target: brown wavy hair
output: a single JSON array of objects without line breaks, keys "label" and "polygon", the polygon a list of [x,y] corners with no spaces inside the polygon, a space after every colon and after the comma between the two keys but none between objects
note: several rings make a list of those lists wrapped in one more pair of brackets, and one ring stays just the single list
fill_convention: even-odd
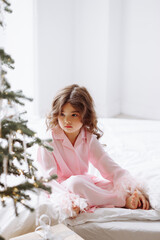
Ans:
[{"label": "brown wavy hair", "polygon": [[88,91],[85,87],[81,87],[77,84],[73,84],[66,87],[59,91],[53,100],[52,104],[52,108],[48,115],[46,119],[47,129],[51,129],[55,126],[58,125],[58,117],[61,112],[62,108],[66,103],[70,103],[74,108],[80,112],[82,120],[83,126],[91,133],[95,134],[98,140],[103,134],[103,132],[98,128],[97,123],[97,118],[96,113],[94,107],[94,102],[91,96]]}]

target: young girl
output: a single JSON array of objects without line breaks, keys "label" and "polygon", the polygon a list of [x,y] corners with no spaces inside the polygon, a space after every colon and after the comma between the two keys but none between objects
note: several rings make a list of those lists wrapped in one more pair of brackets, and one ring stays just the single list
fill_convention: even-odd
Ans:
[{"label": "young girl", "polygon": [[[38,149],[38,160],[47,175],[56,174],[58,175],[58,188],[62,190],[61,193],[68,192],[72,197],[70,198],[72,209],[70,216],[76,216],[81,211],[95,207],[124,207],[132,209],[142,208],[148,210],[149,208],[149,203],[145,196],[139,191],[129,172],[123,169],[111,159],[98,140],[103,135],[97,125],[97,118],[95,113],[93,100],[86,88],[73,84],[62,89],[56,96],[53,101],[51,111],[47,119],[47,126],[52,132],[52,136],[53,140],[51,144],[54,150],[50,152],[43,148]],[[88,174],[89,161],[99,170],[103,178],[103,179]],[[52,187],[53,195],[57,190],[57,186],[55,186],[55,180],[52,183]],[[84,199],[86,204],[79,204],[80,199]],[[64,204],[66,195],[61,194]]]}]

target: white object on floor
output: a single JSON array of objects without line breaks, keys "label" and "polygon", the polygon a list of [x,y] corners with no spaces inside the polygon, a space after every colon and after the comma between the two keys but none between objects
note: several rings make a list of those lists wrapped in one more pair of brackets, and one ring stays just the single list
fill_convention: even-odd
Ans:
[{"label": "white object on floor", "polygon": [[[53,240],[83,240],[83,238],[82,238],[75,233],[64,225],[65,224],[59,224],[51,227],[51,231],[53,235]],[[42,239],[42,240],[45,238],[38,236],[40,235],[36,232],[31,232],[33,233],[27,233],[29,234],[22,235],[18,237],[12,238],[9,240],[38,240]]]}]

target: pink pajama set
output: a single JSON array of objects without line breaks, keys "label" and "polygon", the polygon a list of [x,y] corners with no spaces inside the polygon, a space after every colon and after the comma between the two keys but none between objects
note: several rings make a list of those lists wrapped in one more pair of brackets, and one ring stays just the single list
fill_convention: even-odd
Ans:
[{"label": "pink pajama set", "polygon": [[[50,152],[44,148],[40,147],[38,151],[38,160],[45,173],[45,177],[54,174],[58,175],[57,183],[54,179],[52,182],[52,191],[55,192],[56,188],[54,190],[54,183],[55,181],[59,188],[79,196],[85,199],[89,207],[89,208],[96,207],[124,207],[126,202],[126,197],[130,188],[132,191],[135,186],[131,176],[128,171],[122,168],[110,158],[99,141],[97,140],[96,136],[88,132],[86,128],[82,128],[75,142],[74,147],[71,143],[63,131],[59,126],[56,126],[52,132],[53,141],[50,143],[54,150]],[[99,170],[99,171],[103,178],[99,178],[88,174],[89,161]]]}]

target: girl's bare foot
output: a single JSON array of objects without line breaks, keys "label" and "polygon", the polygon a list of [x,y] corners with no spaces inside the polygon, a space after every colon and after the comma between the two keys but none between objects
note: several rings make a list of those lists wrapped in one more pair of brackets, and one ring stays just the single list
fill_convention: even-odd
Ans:
[{"label": "girl's bare foot", "polygon": [[128,197],[127,196],[126,203],[125,207],[130,209],[134,209],[141,208],[144,210],[148,210],[150,206],[149,202],[143,194],[139,191],[135,190],[133,194]]},{"label": "girl's bare foot", "polygon": [[139,198],[138,192],[135,190],[132,195],[131,194],[128,198],[127,196],[126,203],[125,207],[129,209],[136,209],[141,206],[139,205],[141,204]]},{"label": "girl's bare foot", "polygon": [[73,204],[73,208],[72,208],[74,212],[73,216],[71,217],[74,218],[80,213],[80,208],[78,206],[74,206]]}]

